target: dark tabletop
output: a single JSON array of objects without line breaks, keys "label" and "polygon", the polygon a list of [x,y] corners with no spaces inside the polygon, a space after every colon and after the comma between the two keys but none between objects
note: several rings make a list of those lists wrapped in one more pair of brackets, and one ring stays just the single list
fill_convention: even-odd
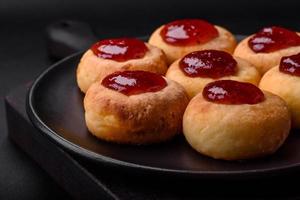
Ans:
[{"label": "dark tabletop", "polygon": [[235,1],[231,0],[223,1],[219,0],[199,1],[186,0],[182,1],[163,1],[159,0],[145,1],[137,0],[131,1],[111,0],[107,1],[57,0],[48,1],[28,0],[24,1],[14,0],[0,0],[0,93],[1,97],[0,116],[0,199],[55,199],[59,197],[67,199],[68,195],[53,182],[50,177],[13,144],[8,140],[3,101],[5,95],[14,87],[29,82],[54,61],[48,59],[44,33],[45,27],[51,23],[61,19],[74,19],[89,22],[99,37],[128,36],[136,36],[147,35],[157,26],[172,19],[197,17],[206,19],[212,22],[226,27],[234,33],[249,34],[263,26],[272,25],[281,25],[299,30],[299,21],[300,17],[297,13],[300,5],[297,1],[285,0],[270,1],[248,0]]}]

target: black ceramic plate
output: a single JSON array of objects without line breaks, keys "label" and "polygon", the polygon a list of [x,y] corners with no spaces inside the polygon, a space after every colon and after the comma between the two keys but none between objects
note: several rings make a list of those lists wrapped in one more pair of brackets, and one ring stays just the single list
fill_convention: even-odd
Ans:
[{"label": "black ceramic plate", "polygon": [[34,125],[44,134],[66,149],[74,153],[94,161],[100,165],[109,165],[117,167],[121,167],[130,170],[138,170],[149,173],[158,173],[206,178],[239,178],[260,177],[264,175],[279,174],[292,171],[300,168],[300,135],[292,133],[285,144],[273,155],[265,158],[254,160],[234,162],[215,160],[199,154],[191,148],[185,140],[183,136],[179,136],[168,142],[155,145],[145,146],[136,146],[112,144],[97,139],[90,134],[85,126],[84,117],[84,112],[82,104],[83,99],[83,95],[78,88],[75,79],[76,68],[82,54],[78,53],[63,60],[54,65],[42,73],[33,84],[28,94],[27,109],[28,114]]}]

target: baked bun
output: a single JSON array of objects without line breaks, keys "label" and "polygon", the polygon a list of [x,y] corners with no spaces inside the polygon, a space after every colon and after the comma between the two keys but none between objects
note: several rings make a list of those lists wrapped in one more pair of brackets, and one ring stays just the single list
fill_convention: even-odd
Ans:
[{"label": "baked bun", "polygon": [[[85,93],[92,83],[97,80],[101,80],[107,75],[116,71],[125,70],[139,70],[148,71],[164,75],[167,70],[166,58],[162,50],[149,44],[143,42],[136,39],[120,38],[122,39],[117,39],[103,40],[93,45],[91,49],[87,50],[81,59],[77,69],[77,82],[79,87],[81,91]],[[102,52],[96,52],[102,49]],[[123,50],[127,47],[127,51]],[[142,46],[139,48],[137,47]]]},{"label": "baked bun", "polygon": [[[274,153],[283,143],[289,134],[290,126],[290,114],[286,103],[279,97],[267,92],[262,92],[252,84],[226,80],[209,83],[206,87],[203,92],[195,96],[188,105],[183,118],[183,131],[187,141],[198,152],[216,159],[233,160],[249,159],[263,156]],[[230,89],[226,88],[226,85],[236,85]],[[208,97],[214,98],[214,100],[207,100]],[[234,82],[229,84],[226,82]]]},{"label": "baked bun", "polygon": [[[272,28],[275,29],[282,29],[284,28],[273,27],[269,28],[265,28],[256,34],[250,36],[241,41],[236,48],[234,52],[234,56],[242,58],[246,60],[255,66],[261,74],[263,74],[269,70],[271,68],[279,64],[281,57],[286,56],[292,55],[297,53],[300,52],[300,42],[298,42],[291,46],[287,46],[283,48],[279,48],[280,46],[283,47],[282,43],[290,44],[289,43],[284,41],[289,39],[287,38],[288,39],[281,38],[280,42],[278,40],[279,45],[271,48],[266,48],[256,52],[249,47],[249,41],[252,38],[258,34],[264,31]],[[297,37],[299,37],[299,33],[294,33]],[[257,46],[261,45],[263,45],[258,43]],[[291,33],[292,34],[293,32],[290,31]],[[300,39],[296,39],[298,40],[300,41]]]},{"label": "baked bun", "polygon": [[[225,51],[232,54],[236,46],[236,41],[233,35],[229,31],[222,27],[212,25],[205,21],[195,19],[197,20],[180,20],[171,22],[156,29],[151,36],[149,40],[149,43],[163,50],[167,57],[167,62],[170,64],[176,60],[191,52],[200,50],[211,49],[220,50]],[[163,34],[168,27],[169,32],[172,32],[168,35],[174,36],[165,39]],[[182,36],[191,36],[187,39],[185,37],[181,41],[180,37]],[[174,32],[174,27],[178,29]]]},{"label": "baked bun", "polygon": [[188,98],[182,86],[175,82],[167,79],[157,74],[141,71],[124,71],[122,72],[116,72],[103,79],[102,82],[95,82],[88,90],[84,99],[85,117],[87,126],[90,132],[97,137],[104,140],[118,143],[135,144],[146,144],[162,142],[171,138],[182,131],[182,117],[185,109],[188,103]]},{"label": "baked bun", "polygon": [[[269,70],[263,77],[259,85],[261,89],[271,92],[279,96],[284,99],[289,107],[292,114],[292,124],[293,128],[300,128],[300,72],[299,74],[300,69],[296,70],[290,70],[291,68],[287,69],[287,73],[285,73],[283,66],[285,60],[289,64],[293,64],[299,67],[300,65],[300,54],[296,54],[296,59],[298,58],[298,62],[293,58],[294,56],[285,57],[283,58],[280,66],[277,66]],[[298,72],[298,75],[294,72]],[[290,74],[292,71],[294,74]],[[292,62],[291,63],[291,59],[293,59]]]},{"label": "baked bun", "polygon": [[169,68],[166,74],[166,77],[177,82],[183,86],[191,99],[193,97],[202,91],[205,85],[216,80],[220,80],[224,79],[235,80],[243,82],[248,82],[253,84],[258,85],[260,79],[260,75],[256,68],[246,61],[237,57],[233,57],[229,54],[225,52],[221,51],[210,50],[201,51],[193,52],[178,60],[173,63]]}]

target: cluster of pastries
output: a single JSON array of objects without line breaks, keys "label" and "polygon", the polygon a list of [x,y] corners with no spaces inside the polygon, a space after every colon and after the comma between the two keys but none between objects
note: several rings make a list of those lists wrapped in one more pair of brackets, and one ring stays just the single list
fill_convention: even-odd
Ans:
[{"label": "cluster of pastries", "polygon": [[300,37],[298,33],[284,28],[275,26],[265,28],[237,43],[234,35],[224,28],[199,19],[186,19],[174,21],[163,25],[154,31],[147,42],[132,38],[119,38],[103,40],[96,43],[83,55],[77,69],[77,82],[80,89],[85,95],[84,100],[85,118],[88,130],[95,136],[107,141],[125,144],[148,144],[166,141],[178,134],[183,133],[187,141],[194,149],[202,154],[218,159],[229,160],[236,160],[260,157],[274,153],[284,142],[288,136],[291,128],[300,128],[300,75]]}]

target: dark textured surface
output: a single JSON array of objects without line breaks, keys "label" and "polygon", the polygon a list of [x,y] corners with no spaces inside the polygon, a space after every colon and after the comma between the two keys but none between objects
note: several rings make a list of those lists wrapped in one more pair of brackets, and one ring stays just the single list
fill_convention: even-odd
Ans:
[{"label": "dark textured surface", "polygon": [[22,83],[28,82],[49,65],[43,34],[46,25],[59,19],[75,19],[84,20],[92,24],[98,34],[99,38],[129,35],[129,36],[146,35],[158,25],[172,19],[184,17],[201,17],[226,27],[236,33],[248,34],[261,27],[267,25],[276,24],[298,29],[300,17],[298,14],[299,4],[297,0],[268,0],[264,1],[258,0],[228,0],[224,1],[218,0],[205,1],[201,0],[197,1],[188,0],[184,1],[166,1],[156,0],[148,1],[132,0],[128,1],[114,0],[105,1],[59,0],[46,1],[28,0],[24,1],[14,0],[0,0],[0,7],[0,92],[1,98],[0,115],[0,199],[53,199],[53,197],[63,195],[63,193],[39,167],[7,140],[7,134],[4,114],[3,97],[9,90]]},{"label": "dark textured surface", "polygon": [[[39,21],[47,22],[61,19],[62,18],[73,18],[93,22],[93,24],[105,24],[109,28],[114,28],[118,26],[123,29],[132,27],[132,34],[144,31],[143,36],[146,32],[148,27],[153,28],[161,23],[177,18],[188,17],[199,17],[208,19],[216,23],[225,25],[235,31],[242,31],[242,33],[251,32],[253,28],[259,28],[263,24],[285,24],[296,28],[298,24],[292,23],[299,21],[300,17],[297,13],[299,8],[299,2],[296,0],[242,0],[238,1],[234,0],[228,0],[224,1],[220,0],[200,0],[196,1],[192,0],[168,0],[164,1],[158,0],[145,1],[137,0],[129,0],[125,1],[117,0],[102,1],[88,0],[83,2],[80,0],[58,0],[46,1],[28,0],[24,1],[12,0],[2,0],[0,3],[0,21],[13,23],[20,22],[30,22],[35,23]],[[125,33],[119,30],[119,34]]]},{"label": "dark textured surface", "polygon": [[61,197],[65,197],[65,193],[51,180],[47,174],[43,171],[21,151],[7,139],[7,131],[4,114],[4,106],[3,99],[8,90],[22,83],[28,82],[32,79],[49,64],[46,58],[46,52],[43,45],[43,39],[40,31],[43,27],[22,27],[23,32],[20,34],[15,27],[1,27],[0,40],[1,45],[0,50],[0,66],[1,70],[0,79],[0,85],[1,103],[0,112],[1,116],[0,121],[0,191],[0,199],[53,199]]},{"label": "dark textured surface", "polygon": [[[47,138],[42,135],[39,131],[32,126],[27,116],[25,102],[28,87],[23,85],[13,90],[5,99],[5,104],[9,139],[23,151],[51,176],[52,179],[73,197],[76,199],[84,199],[88,196],[90,200],[99,199],[99,195],[104,199],[116,199],[114,194],[110,192],[102,182],[92,177],[90,173],[75,160],[59,148]],[[69,199],[70,197],[65,195],[63,192],[54,191],[48,198],[58,199]],[[18,123],[18,127],[14,125]]]}]

